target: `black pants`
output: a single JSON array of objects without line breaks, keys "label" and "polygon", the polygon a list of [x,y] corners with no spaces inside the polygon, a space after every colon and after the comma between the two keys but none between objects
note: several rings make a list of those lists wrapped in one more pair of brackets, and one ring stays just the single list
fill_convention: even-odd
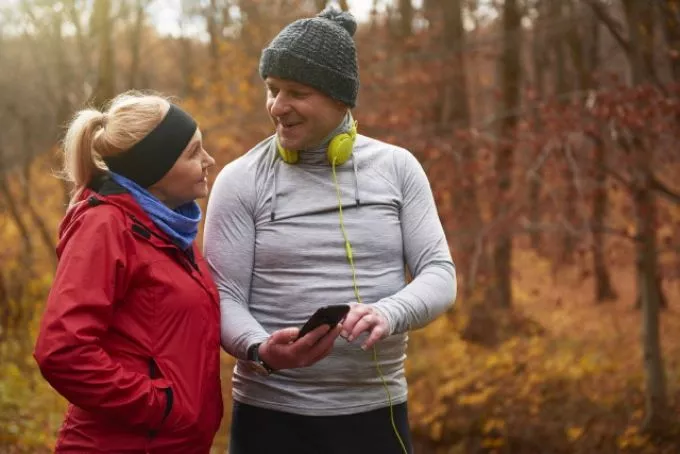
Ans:
[{"label": "black pants", "polygon": [[[388,407],[358,414],[335,416],[303,416],[260,408],[240,403],[233,402],[231,437],[228,454],[396,454],[404,454],[392,426]],[[393,406],[395,424],[409,454],[412,452],[408,418],[407,405],[404,403]]]}]

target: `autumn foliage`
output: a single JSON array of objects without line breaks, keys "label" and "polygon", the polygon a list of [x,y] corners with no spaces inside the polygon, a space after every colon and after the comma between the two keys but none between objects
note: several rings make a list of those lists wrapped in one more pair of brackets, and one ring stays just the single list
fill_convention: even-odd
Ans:
[{"label": "autumn foliage", "polygon": [[[428,173],[457,268],[460,289],[456,307],[431,325],[411,334],[407,367],[410,390],[409,410],[417,453],[675,453],[680,451],[680,314],[680,184],[675,177],[680,169],[680,3],[676,1],[535,0],[490,2],[428,0],[378,2],[355,34],[360,57],[361,89],[355,114],[360,132],[410,149]],[[257,73],[260,48],[287,22],[316,12],[326,1],[188,0],[178,13],[179,32],[164,36],[154,25],[154,0],[22,0],[0,9],[0,119],[6,127],[0,135],[0,363],[0,452],[43,453],[53,447],[66,404],[41,378],[31,356],[37,326],[54,271],[56,231],[70,189],[56,177],[62,128],[76,109],[88,104],[99,105],[125,88],[150,89],[174,96],[199,120],[208,149],[223,166],[272,132],[264,109],[264,89]],[[226,412],[213,452],[223,452],[228,442],[231,357],[223,355],[223,383]]]}]

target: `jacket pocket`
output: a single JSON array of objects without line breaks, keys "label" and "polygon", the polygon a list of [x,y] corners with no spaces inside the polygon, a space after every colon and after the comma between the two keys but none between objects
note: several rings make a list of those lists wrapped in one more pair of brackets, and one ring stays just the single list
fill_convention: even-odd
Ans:
[{"label": "jacket pocket", "polygon": [[[163,389],[166,397],[166,402],[163,417],[159,425],[159,429],[150,430],[149,433],[149,437],[153,438],[157,435],[159,430],[163,426],[165,422],[172,410],[174,402],[174,394],[172,388],[169,386]],[[158,367],[154,358],[149,358],[149,375],[151,379],[163,378]]]}]

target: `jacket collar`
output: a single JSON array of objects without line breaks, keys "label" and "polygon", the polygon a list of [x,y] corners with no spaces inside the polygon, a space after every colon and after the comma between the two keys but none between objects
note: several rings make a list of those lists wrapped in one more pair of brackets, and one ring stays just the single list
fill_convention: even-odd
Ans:
[{"label": "jacket collar", "polygon": [[132,231],[139,236],[141,236],[158,248],[170,248],[182,250],[162,230],[158,228],[148,215],[137,202],[129,191],[117,183],[106,173],[95,177],[80,195],[78,202],[74,209],[78,212],[103,204],[114,205],[123,211],[130,222]]}]

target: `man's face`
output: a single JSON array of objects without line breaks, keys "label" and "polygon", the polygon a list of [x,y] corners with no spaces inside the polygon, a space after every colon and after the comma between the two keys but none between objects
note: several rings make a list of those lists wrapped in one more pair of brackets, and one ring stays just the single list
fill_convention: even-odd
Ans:
[{"label": "man's face", "polygon": [[265,81],[267,88],[267,99],[266,104],[267,110],[275,126],[277,135],[281,146],[290,150],[303,150],[318,146],[340,123],[347,111],[347,107],[342,103],[331,98],[320,91],[297,82],[271,77],[267,77]]}]

